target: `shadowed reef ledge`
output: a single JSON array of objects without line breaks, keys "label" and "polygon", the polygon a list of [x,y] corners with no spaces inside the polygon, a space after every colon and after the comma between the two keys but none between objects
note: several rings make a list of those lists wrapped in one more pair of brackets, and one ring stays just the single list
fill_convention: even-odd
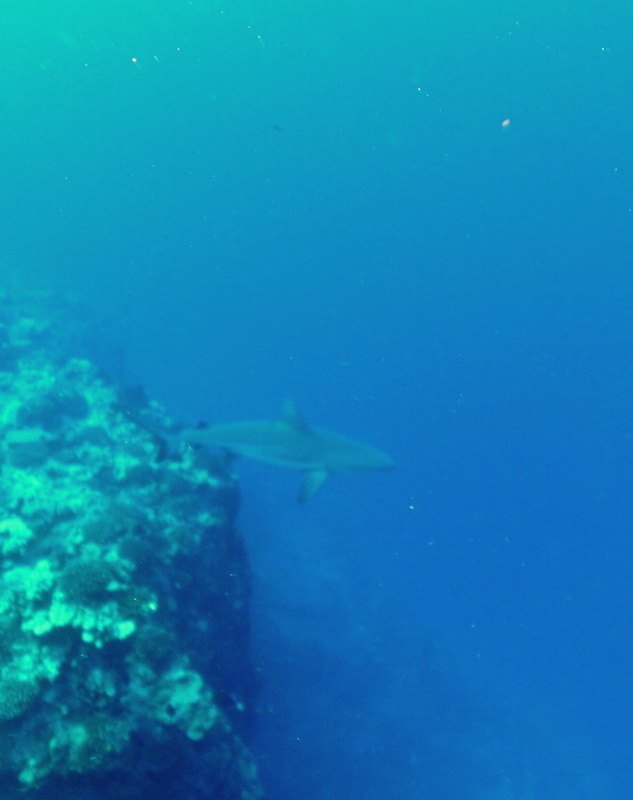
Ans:
[{"label": "shadowed reef ledge", "polygon": [[[156,442],[125,413],[127,405],[143,406],[143,395],[124,398],[87,359],[71,358],[60,344],[59,329],[30,308],[0,297],[0,791],[5,800],[27,798],[53,800],[172,800],[249,800],[262,797],[255,765],[239,734],[251,706],[254,681],[248,658],[248,567],[243,544],[232,523],[237,505],[237,486],[206,456],[191,449],[179,460],[156,460]],[[162,419],[162,410],[152,404],[152,417]]]}]

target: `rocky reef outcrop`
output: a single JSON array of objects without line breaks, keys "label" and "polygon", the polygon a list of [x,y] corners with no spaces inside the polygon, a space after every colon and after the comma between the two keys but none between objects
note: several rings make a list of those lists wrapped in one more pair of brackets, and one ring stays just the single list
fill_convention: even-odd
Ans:
[{"label": "rocky reef outcrop", "polygon": [[70,357],[56,330],[36,312],[5,296],[0,299],[0,790],[5,800],[26,797],[155,800],[177,796],[183,800],[250,800],[261,796],[255,765],[240,735],[240,722],[248,713],[254,677],[248,661],[248,569],[243,544],[233,524],[238,492],[233,479],[206,453],[184,448],[177,458],[157,458],[157,438],[136,422],[146,414],[166,425],[165,413],[137,392],[120,393],[88,359]]}]

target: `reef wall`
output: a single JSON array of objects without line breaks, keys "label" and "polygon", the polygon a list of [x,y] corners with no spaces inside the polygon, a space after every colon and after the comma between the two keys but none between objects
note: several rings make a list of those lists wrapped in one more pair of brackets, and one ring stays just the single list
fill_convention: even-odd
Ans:
[{"label": "reef wall", "polygon": [[161,408],[146,401],[141,392],[121,394],[87,359],[70,357],[56,327],[25,305],[0,296],[0,791],[6,800],[28,797],[160,800],[177,796],[183,800],[250,800],[261,796],[256,767],[238,732],[252,700],[253,674],[248,659],[248,568],[243,543],[232,524],[238,500],[235,482],[210,455],[184,447],[177,458],[158,458],[156,437],[134,422],[149,413],[153,420],[168,425]]}]

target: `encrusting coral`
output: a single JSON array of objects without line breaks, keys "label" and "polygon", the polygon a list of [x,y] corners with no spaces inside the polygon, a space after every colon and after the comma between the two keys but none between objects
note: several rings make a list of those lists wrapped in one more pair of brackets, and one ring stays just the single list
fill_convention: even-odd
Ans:
[{"label": "encrusting coral", "polygon": [[[247,800],[261,796],[255,767],[235,728],[253,682],[247,656],[248,573],[242,544],[232,525],[237,492],[233,479],[188,449],[178,458],[157,459],[157,441],[126,412],[121,394],[87,359],[66,357],[44,316],[0,294],[0,704],[0,789],[6,800],[28,795],[61,798],[97,790],[101,800],[152,798],[148,776],[158,776],[163,790],[189,800],[205,797]],[[148,403],[153,419],[168,424],[160,407]],[[240,698],[231,704],[218,702],[218,697]]]}]

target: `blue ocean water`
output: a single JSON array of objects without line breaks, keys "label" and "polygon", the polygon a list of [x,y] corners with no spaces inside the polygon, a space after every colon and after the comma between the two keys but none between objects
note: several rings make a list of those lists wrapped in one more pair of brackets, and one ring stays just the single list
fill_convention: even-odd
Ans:
[{"label": "blue ocean water", "polygon": [[99,356],[117,380],[140,382],[180,421],[274,418],[287,396],[295,399],[310,422],[382,447],[399,463],[389,475],[331,479],[309,505],[296,507],[297,474],[245,462],[237,464],[243,491],[239,525],[247,541],[254,575],[253,650],[262,684],[252,741],[271,800],[350,798],[530,800],[609,800],[633,795],[629,756],[632,727],[633,593],[631,363],[633,332],[631,101],[633,6],[625,0],[538,3],[392,2],[309,3],[184,0],[28,2],[2,14],[3,218],[2,271],[6,284],[48,290],[59,303],[76,296],[105,321]]}]

